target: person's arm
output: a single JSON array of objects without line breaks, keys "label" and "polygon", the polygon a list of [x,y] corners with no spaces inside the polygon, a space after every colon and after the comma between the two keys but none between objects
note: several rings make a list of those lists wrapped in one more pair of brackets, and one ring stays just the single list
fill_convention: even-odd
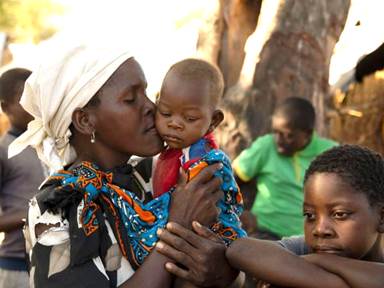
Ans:
[{"label": "person's arm", "polygon": [[308,254],[310,255],[303,256],[305,260],[318,266],[330,272],[338,275],[353,288],[357,287],[378,288],[384,286],[384,263],[371,262],[353,259],[334,255],[316,254]]},{"label": "person's arm", "polygon": [[255,199],[256,195],[256,178],[253,178],[247,181],[242,180],[236,173],[236,170],[234,170],[235,179],[243,196],[244,204],[244,209],[249,210],[251,209]]},{"label": "person's arm", "polygon": [[[158,251],[186,267],[186,269],[181,268],[172,263],[166,263],[167,270],[181,278],[187,279],[191,281],[198,278],[195,274],[195,267],[202,264],[198,260],[206,255],[211,258],[217,258],[224,263],[229,263],[232,267],[232,274],[236,271],[243,271],[272,284],[287,287],[307,288],[326,287],[330,287],[345,288],[349,287],[340,277],[317,266],[307,262],[303,259],[289,252],[272,241],[266,241],[247,238],[241,238],[234,241],[226,251],[225,255],[227,261],[220,258],[220,254],[213,254],[213,251],[220,245],[215,234],[204,226],[194,224],[194,228],[198,235],[174,223],[169,223],[166,229],[159,234],[162,241],[158,243]],[[208,267],[206,271],[210,271],[210,267],[215,271],[224,271],[213,264]],[[200,250],[204,251],[205,248],[210,250],[204,254],[199,256]]]},{"label": "person's arm", "polygon": [[231,266],[235,268],[250,274],[271,284],[289,287],[310,287],[314,288],[319,287],[335,287],[340,288],[349,287],[342,278],[319,267],[306,261],[300,257],[293,254],[272,241],[261,240],[248,238],[241,238],[233,242],[227,250],[226,256]]},{"label": "person's arm", "polygon": [[[0,216],[0,232],[9,232],[13,230],[22,228],[24,224],[23,218],[24,219],[25,219],[27,214],[27,207],[24,209],[26,210],[20,209],[9,211],[2,211],[1,215]],[[5,150],[4,152],[4,146],[0,146],[0,151],[0,193],[4,183],[3,184],[4,179],[3,176],[6,172],[4,168],[5,164],[3,159],[7,159],[7,155]]]},{"label": "person's arm", "polygon": [[0,219],[0,232],[9,232],[17,229],[21,229],[25,223],[24,220],[26,218],[27,212],[23,210],[16,210],[14,211],[1,214]]},{"label": "person's arm", "polygon": [[[186,183],[184,175],[172,197],[169,215],[169,219],[181,223],[186,226],[190,226],[190,223],[195,219],[201,219],[206,223],[212,222],[218,214],[208,208],[214,207],[220,195],[218,189],[220,185],[220,180],[213,176],[219,165],[211,165],[203,170],[199,175],[190,182]],[[109,282],[100,274],[93,274],[93,279],[88,280],[83,278],[84,273],[95,273],[94,268],[94,264],[91,260],[85,263],[55,273],[55,277],[50,277],[42,270],[47,264],[51,260],[42,245],[34,245],[33,257],[38,260],[39,270],[36,287],[76,287],[85,281],[89,281],[88,284],[93,283],[98,279],[98,287],[104,287],[105,282]],[[143,263],[128,280],[118,287],[162,288],[171,287],[173,277],[164,267],[166,262],[171,261],[154,249]],[[41,217],[35,216],[34,219],[30,218],[29,220],[30,228],[27,230],[35,236],[41,235],[47,230],[52,228],[57,225],[41,225]],[[51,215],[49,223],[60,222],[62,219],[60,215]],[[30,215],[39,215],[39,210],[36,203],[30,210]],[[71,285],[67,285],[65,281],[58,281],[58,279],[66,279],[66,281],[70,281]],[[53,244],[51,249],[60,248],[59,245]],[[53,219],[57,216],[57,221]],[[68,274],[73,275],[68,278]],[[36,230],[35,227],[41,227]]]},{"label": "person's arm", "polygon": [[256,179],[262,169],[265,160],[264,158],[265,142],[264,138],[254,141],[250,147],[244,150],[233,160],[232,165],[236,181],[243,196],[244,206],[244,211],[240,218],[247,233],[251,234],[257,230],[257,220],[255,215],[250,212],[256,198],[257,190],[256,185],[257,181]]},{"label": "person's arm", "polygon": [[[200,219],[206,223],[213,223],[217,216],[218,211],[214,208],[216,203],[221,196],[219,190],[221,180],[214,176],[215,171],[221,166],[218,164],[205,167],[197,176],[187,183],[187,177],[185,173],[181,174],[180,179],[177,185],[176,190],[172,195],[169,217],[169,221],[174,221],[179,223],[185,227],[191,227],[192,220]],[[168,271],[162,268],[171,260],[165,256],[158,253],[156,247],[146,259],[141,267],[137,270],[133,276],[120,286],[121,288],[146,287],[170,287],[173,279]],[[207,281],[207,276],[203,275],[201,279],[203,283]],[[201,272],[202,267],[197,267],[198,272]],[[208,262],[208,259],[203,259],[203,261]]]},{"label": "person's arm", "polygon": [[166,269],[170,272],[178,277],[191,282],[198,286],[209,287],[236,287],[237,280],[241,280],[239,276],[239,271],[230,267],[228,262],[225,257],[226,246],[214,233],[207,229],[202,229],[203,227],[197,222],[193,222],[193,229],[198,233],[204,234],[204,237],[175,223],[168,223],[166,229],[160,231],[159,236],[161,240],[157,244],[157,250],[161,253],[174,260],[175,262],[184,266],[183,268],[169,261],[166,265]]}]

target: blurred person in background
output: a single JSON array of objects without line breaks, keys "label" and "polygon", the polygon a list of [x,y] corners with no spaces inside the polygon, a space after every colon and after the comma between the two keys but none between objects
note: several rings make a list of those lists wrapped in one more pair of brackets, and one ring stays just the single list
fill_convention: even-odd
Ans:
[{"label": "blurred person in background", "polygon": [[[315,123],[315,109],[308,100],[298,97],[290,97],[277,105],[272,117],[272,133],[258,138],[234,160],[233,165],[240,186],[256,178],[257,182],[255,189],[256,198],[250,211],[245,211],[242,216],[248,232],[251,236],[262,239],[277,240],[283,237],[303,234],[303,218],[302,213],[304,173],[313,159],[318,155],[337,144],[333,141],[319,137],[314,131]],[[247,199],[251,204],[254,199]],[[244,193],[245,198],[251,196]]]},{"label": "blurred person in background", "polygon": [[15,68],[7,71],[2,74],[0,78],[0,101],[2,110],[8,117],[10,124],[10,128],[0,140],[0,205],[1,209],[0,220],[0,232],[4,232],[4,239],[0,246],[0,287],[15,288],[29,287],[28,283],[27,264],[25,256],[25,242],[22,231],[28,208],[28,200],[32,198],[38,187],[44,178],[42,165],[38,159],[36,153],[31,147],[26,149],[21,153],[15,157],[8,159],[8,145],[26,130],[28,122],[33,118],[22,107],[19,103],[24,87],[24,83],[31,73],[31,71],[20,68]]}]

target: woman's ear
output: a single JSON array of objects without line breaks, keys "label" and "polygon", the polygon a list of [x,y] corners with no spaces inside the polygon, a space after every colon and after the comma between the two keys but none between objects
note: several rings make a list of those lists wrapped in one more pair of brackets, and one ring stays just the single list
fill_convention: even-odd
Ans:
[{"label": "woman's ear", "polygon": [[214,111],[212,116],[211,123],[208,130],[209,133],[215,130],[216,127],[222,122],[224,118],[224,114],[223,114],[222,110],[218,109]]},{"label": "woman's ear", "polygon": [[81,108],[76,108],[72,115],[72,123],[75,129],[80,133],[86,135],[91,135],[95,130],[95,118],[93,114],[87,109]]}]

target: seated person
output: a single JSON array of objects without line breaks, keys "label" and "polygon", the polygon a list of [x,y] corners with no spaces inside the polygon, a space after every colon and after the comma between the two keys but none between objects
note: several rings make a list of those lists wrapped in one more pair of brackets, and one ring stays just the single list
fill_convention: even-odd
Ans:
[{"label": "seated person", "polygon": [[29,287],[28,283],[27,262],[25,258],[25,240],[22,231],[28,208],[28,201],[33,197],[44,178],[44,173],[42,165],[38,158],[34,149],[30,147],[14,158],[8,159],[8,145],[25,131],[29,122],[32,120],[32,116],[25,111],[19,103],[24,88],[24,84],[27,78],[31,75],[31,71],[21,68],[14,68],[3,73],[0,78],[0,101],[2,110],[8,117],[11,127],[0,140],[0,205],[1,209],[0,218],[0,232],[4,232],[4,238],[0,246],[0,287],[17,288]]},{"label": "seated person", "polygon": [[[246,272],[273,285],[284,287],[353,287],[357,288],[364,287],[375,288],[383,287],[384,279],[384,251],[381,245],[384,231],[384,162],[380,155],[368,149],[353,145],[343,145],[329,150],[320,155],[312,162],[305,175],[303,213],[305,217],[305,236],[284,238],[278,242],[248,238],[242,238],[234,241],[226,251],[226,256],[232,267]],[[161,230],[159,234],[162,241],[158,242],[159,251],[186,267],[182,268],[172,263],[167,263],[166,268],[171,272],[188,280],[200,260],[191,254],[191,249],[186,249],[184,241],[196,247],[204,246],[208,250],[218,246],[225,247],[213,233],[198,223],[194,223],[195,234],[175,223],[168,223],[167,230]]]},{"label": "seated person", "polygon": [[223,80],[221,72],[214,66],[203,60],[195,59],[187,59],[173,65],[166,74],[158,99],[156,118],[156,126],[160,135],[167,145],[166,149],[159,156],[153,179],[155,196],[159,196],[166,192],[171,191],[176,185],[180,167],[187,171],[189,180],[196,176],[203,168],[213,163],[222,163],[223,167],[216,174],[224,180],[220,188],[224,193],[224,197],[218,202],[219,214],[218,221],[212,226],[212,230],[218,233],[228,244],[237,238],[246,236],[245,232],[241,227],[239,217],[242,211],[242,197],[233,175],[229,158],[218,148],[213,136],[213,132],[223,119],[223,113],[217,107],[223,92]]},{"label": "seated person", "polygon": [[[249,199],[250,195],[244,195],[247,203],[252,202],[251,212],[244,212],[244,220],[249,223],[254,223],[252,227],[248,227],[248,231],[254,236],[262,239],[277,240],[283,237],[303,234],[303,224],[302,211],[303,195],[302,191],[304,174],[310,163],[315,157],[324,151],[336,145],[333,141],[319,137],[314,131],[315,123],[315,111],[312,105],[307,99],[292,97],[285,100],[276,107],[272,117],[272,127],[273,133],[258,138],[233,161],[234,170],[238,178],[240,187],[246,182],[256,178],[257,185],[255,189],[256,199]],[[251,220],[256,216],[257,222],[256,228],[256,221]]]}]

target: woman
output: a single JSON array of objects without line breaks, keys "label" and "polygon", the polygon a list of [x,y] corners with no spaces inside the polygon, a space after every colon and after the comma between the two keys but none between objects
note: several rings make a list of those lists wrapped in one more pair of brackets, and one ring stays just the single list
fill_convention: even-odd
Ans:
[{"label": "woman", "polygon": [[[197,219],[206,224],[212,223],[216,216],[215,204],[221,195],[217,191],[221,181],[212,175],[219,167],[213,165],[206,168],[195,180],[186,183],[184,176],[171,196],[166,196],[157,201],[152,200],[148,185],[148,161],[141,162],[137,170],[126,164],[132,155],[147,157],[159,153],[163,146],[154,126],[154,105],[145,94],[146,80],[138,63],[127,53],[79,46],[48,60],[27,81],[21,102],[24,108],[35,117],[24,134],[10,146],[10,156],[15,155],[28,145],[35,147],[41,160],[53,170],[64,169],[54,174],[42,185],[41,192],[31,201],[26,232],[27,242],[31,243],[31,287],[171,287],[173,278],[163,269],[167,259],[154,249],[157,228],[164,226],[167,220],[177,222],[186,227],[190,227],[192,220]],[[236,276],[236,272],[230,269],[226,262],[218,263],[224,256],[222,249],[209,252],[217,261],[214,267],[221,267],[214,280],[208,279],[206,270],[190,281],[226,287]],[[142,224],[143,230],[137,231],[136,223]]]}]

